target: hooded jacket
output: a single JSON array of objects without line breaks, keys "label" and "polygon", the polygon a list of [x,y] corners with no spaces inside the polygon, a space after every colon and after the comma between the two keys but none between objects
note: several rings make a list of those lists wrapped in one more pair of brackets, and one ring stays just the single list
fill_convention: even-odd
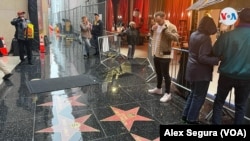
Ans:
[{"label": "hooded jacket", "polygon": [[186,71],[186,80],[189,81],[211,81],[212,79],[213,65],[218,65],[219,59],[218,57],[214,57],[212,53],[212,42],[210,36],[211,35],[215,34],[217,31],[217,29],[213,19],[208,16],[204,16],[201,20],[196,31],[191,34],[189,42],[189,53]]}]

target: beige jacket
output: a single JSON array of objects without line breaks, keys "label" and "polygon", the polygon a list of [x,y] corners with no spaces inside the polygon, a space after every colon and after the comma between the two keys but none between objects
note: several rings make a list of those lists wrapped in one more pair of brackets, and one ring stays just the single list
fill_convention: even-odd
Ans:
[{"label": "beige jacket", "polygon": [[91,27],[88,23],[88,25],[83,23],[80,24],[81,32],[81,36],[87,38],[91,38],[92,37],[91,34]]},{"label": "beige jacket", "polygon": [[[156,57],[163,58],[172,58],[171,54],[172,46],[171,48],[172,41],[176,41],[178,42],[179,35],[178,35],[176,26],[173,24],[169,22],[171,21],[165,20],[165,26],[161,33],[161,34],[158,40],[156,41],[157,35],[156,37],[156,31],[157,29],[152,31],[152,55],[155,55]],[[155,46],[156,44],[158,41],[157,46]]]}]

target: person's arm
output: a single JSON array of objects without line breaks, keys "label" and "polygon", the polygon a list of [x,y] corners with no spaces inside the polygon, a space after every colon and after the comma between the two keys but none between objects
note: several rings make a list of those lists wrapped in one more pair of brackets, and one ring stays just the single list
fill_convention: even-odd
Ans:
[{"label": "person's arm", "polygon": [[166,35],[174,41],[177,41],[178,43],[179,38],[179,34],[178,34],[176,26],[172,24],[171,24],[167,27],[166,28],[168,29],[165,30],[165,34],[168,34]]},{"label": "person's arm", "polygon": [[18,18],[14,18],[11,22],[12,25],[17,25],[17,23],[18,23],[22,20]]},{"label": "person's arm", "polygon": [[86,31],[90,29],[90,27],[88,27],[88,26],[83,24],[82,22],[80,25],[81,30]]},{"label": "person's arm", "polygon": [[217,56],[218,57],[223,58],[223,50],[224,44],[223,46],[224,43],[222,42],[226,39],[224,39],[224,35],[223,35],[219,36],[219,38],[215,41],[212,51],[213,49],[213,55]]},{"label": "person's arm", "polygon": [[212,42],[209,36],[208,37],[203,40],[205,41],[202,41],[202,43],[199,49],[199,52],[198,59],[200,63],[211,65],[218,65],[219,61],[219,57],[213,56],[212,49]]}]

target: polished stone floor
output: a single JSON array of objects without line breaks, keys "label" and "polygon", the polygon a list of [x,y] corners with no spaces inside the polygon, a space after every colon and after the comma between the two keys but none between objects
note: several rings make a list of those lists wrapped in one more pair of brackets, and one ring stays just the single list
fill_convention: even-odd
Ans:
[{"label": "polished stone floor", "polygon": [[[154,87],[156,83],[154,79],[148,82],[146,80],[153,72],[146,57],[141,57],[137,56],[132,60],[128,60],[122,54],[108,63],[116,64],[109,68],[100,63],[100,56],[94,56],[94,49],[90,49],[91,53],[90,58],[84,59],[81,48],[77,42],[64,39],[66,38],[52,36],[50,46],[46,48],[46,53],[34,53],[33,61],[35,65],[22,64],[18,64],[12,69],[13,75],[9,81],[2,82],[0,86],[1,90],[0,97],[1,97],[0,106],[0,140],[3,141],[134,141],[155,141],[159,140],[159,125],[176,124],[183,124],[180,119],[185,101],[185,99],[173,92],[172,96],[172,100],[166,103],[161,103],[159,100],[161,96],[149,94],[147,90]],[[81,75],[86,74],[95,78],[98,84],[59,90],[35,94],[29,92],[26,85],[26,81],[33,81],[37,79],[46,79]],[[207,111],[212,109],[207,107]],[[18,63],[18,58],[15,63]]]}]

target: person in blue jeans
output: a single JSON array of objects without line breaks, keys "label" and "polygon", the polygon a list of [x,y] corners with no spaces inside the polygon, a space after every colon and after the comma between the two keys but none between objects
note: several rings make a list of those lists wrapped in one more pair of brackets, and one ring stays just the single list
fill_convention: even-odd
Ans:
[{"label": "person in blue jeans", "polygon": [[80,24],[81,33],[83,45],[83,50],[84,58],[89,58],[89,49],[91,45],[90,46],[91,32],[91,26],[92,26],[90,22],[89,22],[87,17],[85,16],[82,17],[82,22]]},{"label": "person in blue jeans", "polygon": [[212,42],[210,36],[211,35],[215,34],[217,32],[217,28],[215,23],[212,18],[207,15],[202,18],[200,22],[197,30],[191,34],[189,42],[189,52],[185,76],[186,80],[190,82],[190,87],[191,91],[189,95],[188,96],[182,115],[182,120],[190,124],[199,124],[199,116],[200,110],[205,101],[210,82],[212,79],[213,67],[214,65],[218,65],[219,61],[219,57],[216,57],[212,55]]},{"label": "person in blue jeans", "polygon": [[234,124],[244,124],[244,117],[246,109],[247,100],[249,96],[250,92],[250,54],[249,56],[250,48],[250,8],[244,8],[239,14],[239,22],[238,26],[236,26],[234,30],[225,33],[220,36],[215,43],[213,49],[214,54],[222,59],[218,70],[219,76],[218,84],[217,89],[217,93],[214,102],[213,107],[212,124],[222,124],[222,112],[223,106],[228,95],[230,91],[234,88],[235,92],[234,96],[235,108]]}]

